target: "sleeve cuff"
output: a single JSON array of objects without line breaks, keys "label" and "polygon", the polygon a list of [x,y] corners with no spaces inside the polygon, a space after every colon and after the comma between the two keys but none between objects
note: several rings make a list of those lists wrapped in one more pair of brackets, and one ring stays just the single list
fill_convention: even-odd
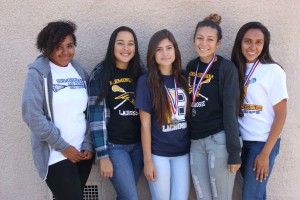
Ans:
[{"label": "sleeve cuff", "polygon": [[61,138],[60,141],[59,141],[54,145],[52,145],[52,149],[53,148],[56,150],[61,152],[62,151],[69,147],[70,145]]},{"label": "sleeve cuff", "polygon": [[87,150],[91,152],[94,152],[94,148],[93,145],[87,142],[83,142],[81,148],[81,150]]},{"label": "sleeve cuff", "polygon": [[102,158],[108,157],[108,152],[106,151],[96,151],[96,159],[98,160]]},{"label": "sleeve cuff", "polygon": [[239,152],[235,152],[233,153],[229,153],[228,160],[228,164],[230,165],[237,164],[241,164],[241,159],[240,154]]}]

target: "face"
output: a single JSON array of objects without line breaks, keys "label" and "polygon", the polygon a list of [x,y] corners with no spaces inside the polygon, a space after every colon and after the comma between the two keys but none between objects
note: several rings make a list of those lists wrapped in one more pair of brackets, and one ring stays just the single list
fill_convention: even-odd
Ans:
[{"label": "face", "polygon": [[175,49],[173,43],[168,39],[163,39],[158,45],[156,48],[155,56],[155,60],[157,63],[161,71],[162,70],[170,70],[172,69],[172,65],[175,60]]},{"label": "face", "polygon": [[54,49],[50,55],[50,60],[55,64],[61,67],[65,67],[70,63],[74,56],[75,50],[75,45],[73,39],[74,38],[70,35],[68,35],[63,42],[59,43]]},{"label": "face", "polygon": [[257,59],[261,53],[263,49],[264,45],[264,35],[261,30],[257,29],[249,29],[245,34],[242,40],[241,46],[242,52],[245,58],[247,63],[254,63]]},{"label": "face", "polygon": [[194,46],[195,50],[198,54],[202,62],[207,63],[210,61],[213,56],[214,53],[219,46],[220,45],[218,39],[217,34],[217,30],[210,27],[199,27],[197,31],[195,37]]},{"label": "face", "polygon": [[133,35],[130,32],[126,31],[120,31],[117,35],[114,47],[114,53],[116,61],[116,67],[122,69],[127,69],[129,63],[132,58],[134,57],[135,53],[135,43]]}]

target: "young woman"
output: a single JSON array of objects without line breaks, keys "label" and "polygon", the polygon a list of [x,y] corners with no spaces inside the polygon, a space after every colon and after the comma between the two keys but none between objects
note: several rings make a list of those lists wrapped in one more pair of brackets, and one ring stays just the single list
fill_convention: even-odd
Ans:
[{"label": "young woman", "polygon": [[241,149],[238,128],[238,123],[237,118],[238,114],[239,98],[238,72],[233,63],[220,56],[215,54],[216,49],[220,46],[220,41],[222,38],[222,32],[219,24],[221,20],[220,16],[216,14],[212,14],[197,24],[194,36],[194,47],[199,56],[191,61],[187,66],[187,70],[189,77],[189,83],[191,87],[192,104],[191,105],[191,124],[190,129],[191,139],[191,169],[193,181],[196,193],[198,199],[226,199],[231,200],[235,176],[236,172],[239,168],[241,163],[240,156]]},{"label": "young woman", "polygon": [[144,152],[144,173],[149,184],[152,197],[153,200],[163,200],[174,199],[183,200],[188,199],[189,193],[190,172],[189,163],[189,156],[190,140],[187,128],[187,123],[186,118],[189,114],[189,104],[187,78],[183,75],[181,68],[181,58],[177,43],[172,33],[167,30],[162,30],[155,33],[151,38],[149,42],[147,56],[147,63],[148,73],[140,78],[138,82],[136,102],[136,106],[139,110],[142,128],[141,128],[143,152]]},{"label": "young woman", "polygon": [[287,106],[287,99],[288,97],[286,85],[286,77],[284,72],[280,66],[272,58],[269,51],[270,37],[270,33],[264,25],[258,22],[249,22],[241,27],[237,34],[232,53],[232,60],[239,69],[241,94],[241,109],[244,116],[239,118],[239,123],[240,131],[243,141],[243,152],[242,157],[243,159],[241,171],[244,178],[243,189],[243,200],[258,199],[266,199],[266,186],[272,170],[276,157],[279,152],[280,136],[286,118]]},{"label": "young woman", "polygon": [[84,69],[73,59],[75,51],[76,42],[76,38],[74,34],[76,27],[74,23],[67,21],[50,22],[37,36],[37,48],[43,53],[30,65],[23,93],[22,108],[23,118],[31,130],[31,138],[33,158],[38,171],[41,178],[44,179],[54,195],[55,199],[62,200],[68,199],[83,200],[83,190],[89,175],[92,164],[92,154],[93,150],[92,139],[88,133],[85,111],[86,111],[88,98],[86,87],[86,82],[88,75]]},{"label": "young woman", "polygon": [[119,200],[138,200],[136,185],[143,167],[143,156],[141,144],[140,127],[140,122],[138,112],[135,108],[135,97],[136,83],[138,78],[142,73],[140,58],[138,50],[138,43],[137,38],[133,30],[125,25],[116,29],[111,35],[108,46],[106,56],[102,62],[95,67],[90,77],[89,86],[89,119],[91,131],[94,138],[96,154],[100,164],[100,175],[110,179],[117,193]]}]

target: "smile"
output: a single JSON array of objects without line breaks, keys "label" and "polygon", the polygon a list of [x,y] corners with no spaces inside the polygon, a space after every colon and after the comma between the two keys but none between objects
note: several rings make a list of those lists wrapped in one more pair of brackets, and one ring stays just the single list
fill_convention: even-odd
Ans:
[{"label": "smile", "polygon": [[66,60],[70,59],[70,56],[64,56],[59,58]]},{"label": "smile", "polygon": [[198,48],[202,51],[208,51],[210,49]]},{"label": "smile", "polygon": [[127,53],[121,53],[122,56],[129,56],[131,54]]}]

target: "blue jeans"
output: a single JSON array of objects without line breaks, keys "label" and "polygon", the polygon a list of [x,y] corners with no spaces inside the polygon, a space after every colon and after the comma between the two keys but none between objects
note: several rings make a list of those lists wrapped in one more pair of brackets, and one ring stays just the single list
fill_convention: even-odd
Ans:
[{"label": "blue jeans", "polygon": [[235,177],[236,173],[230,173],[228,170],[228,153],[226,147],[226,140],[225,131],[220,132],[202,139],[195,140],[191,140],[191,148],[190,157],[192,178],[198,200],[231,200]]},{"label": "blue jeans", "polygon": [[108,154],[113,166],[113,177],[110,179],[116,191],[118,200],[138,200],[138,196],[136,186],[141,172],[143,168],[143,155],[141,143],[133,144],[116,144],[108,143]]},{"label": "blue jeans", "polygon": [[275,162],[275,159],[279,152],[280,145],[280,141],[281,139],[279,138],[273,148],[270,154],[269,159],[269,172],[266,180],[264,180],[261,182],[258,180],[256,180],[256,173],[257,172],[253,171],[254,162],[257,156],[261,151],[263,148],[265,144],[265,142],[248,141],[244,141],[242,156],[242,163],[241,172],[244,180],[243,183],[243,193],[242,191],[243,200],[265,200],[266,198],[266,187]]},{"label": "blue jeans", "polygon": [[159,156],[152,154],[152,160],[157,172],[156,181],[152,182],[153,181],[148,181],[149,186],[152,198],[152,200],[187,200],[189,196],[190,184],[190,172],[189,157],[188,153],[181,156],[169,157]]}]

